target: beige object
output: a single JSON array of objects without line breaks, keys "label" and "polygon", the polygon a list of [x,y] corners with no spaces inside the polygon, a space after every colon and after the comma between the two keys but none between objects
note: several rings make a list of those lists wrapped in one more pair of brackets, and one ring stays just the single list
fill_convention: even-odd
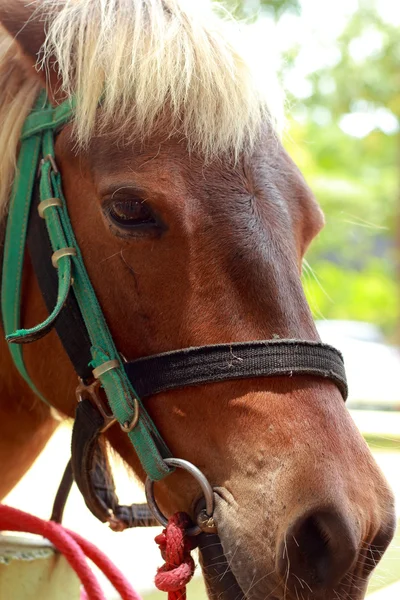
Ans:
[{"label": "beige object", "polygon": [[40,540],[0,535],[0,600],[79,600],[80,594],[80,584],[76,575],[69,565],[65,557],[57,553],[51,545],[44,540]]}]

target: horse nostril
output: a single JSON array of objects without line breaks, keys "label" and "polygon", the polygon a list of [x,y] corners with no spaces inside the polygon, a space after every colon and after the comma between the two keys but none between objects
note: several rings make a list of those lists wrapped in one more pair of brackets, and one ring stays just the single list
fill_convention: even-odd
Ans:
[{"label": "horse nostril", "polygon": [[278,559],[278,571],[290,587],[299,589],[304,583],[314,591],[320,591],[327,590],[335,586],[350,569],[358,553],[358,546],[355,536],[343,515],[328,509],[323,509],[302,516],[294,523],[286,533],[280,547]]}]

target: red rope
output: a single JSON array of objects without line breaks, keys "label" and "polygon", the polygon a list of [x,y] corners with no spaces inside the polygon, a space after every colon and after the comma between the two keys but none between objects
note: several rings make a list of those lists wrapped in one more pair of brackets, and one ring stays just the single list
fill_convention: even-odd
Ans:
[{"label": "red rope", "polygon": [[186,586],[193,576],[195,565],[190,553],[197,545],[195,537],[185,537],[185,530],[191,523],[187,513],[178,512],[170,518],[167,526],[160,535],[156,536],[155,541],[159,545],[165,564],[157,570],[155,581],[156,587],[162,591],[168,592],[168,600],[186,600]]},{"label": "red rope", "polygon": [[[17,509],[0,504],[0,531],[14,531],[37,534],[46,538],[62,553],[78,576],[83,586],[82,600],[106,600],[97,580],[87,563],[87,557],[101,570],[121,596],[121,600],[141,600],[140,596],[135,592],[123,575],[108,558],[105,554],[78,534],[52,521],[46,521]],[[190,553],[197,545],[195,538],[185,536],[185,530],[191,523],[187,513],[177,513],[169,519],[167,527],[155,539],[160,548],[165,564],[157,570],[155,581],[157,588],[168,593],[168,600],[186,600],[186,586],[193,576],[195,565]]]},{"label": "red rope", "polygon": [[100,550],[77,534],[52,521],[46,521],[14,508],[0,504],[0,531],[14,531],[37,534],[47,538],[65,557],[78,576],[81,581],[88,600],[105,600],[105,597],[96,578],[86,562],[86,557],[93,561],[110,581],[121,596],[121,600],[141,600],[140,596],[136,593],[120,571],[113,564]]}]

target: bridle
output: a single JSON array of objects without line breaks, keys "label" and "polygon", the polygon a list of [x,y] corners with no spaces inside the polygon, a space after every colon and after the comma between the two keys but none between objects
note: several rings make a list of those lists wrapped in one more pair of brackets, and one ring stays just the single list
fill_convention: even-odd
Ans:
[{"label": "bridle", "polygon": [[[62,179],[55,160],[54,142],[56,134],[74,116],[74,100],[68,100],[54,108],[42,91],[23,126],[17,168],[11,197],[5,240],[2,285],[2,315],[6,337],[15,363],[20,373],[39,397],[47,403],[32,381],[24,363],[21,344],[37,340],[55,328],[79,378],[77,393],[78,401],[72,436],[72,454],[56,499],[53,518],[60,520],[69,489],[74,479],[93,514],[116,530],[155,523],[153,512],[158,520],[162,518],[153,498],[153,483],[169,475],[177,466],[189,470],[201,484],[207,503],[202,528],[212,530],[212,488],[194,465],[171,457],[169,450],[147,412],[141,399],[169,390],[221,381],[259,377],[306,375],[327,378],[335,383],[345,400],[347,396],[347,385],[342,356],[335,348],[319,342],[288,339],[212,345],[173,351],[127,362],[117,350],[89,278],[72,228],[62,187]],[[119,506],[112,476],[103,448],[101,433],[117,422],[132,443],[148,478],[146,489],[151,513],[145,505]],[[45,321],[28,330],[20,328],[21,295],[23,262],[26,244],[49,314]],[[198,526],[191,533],[199,533]]]}]

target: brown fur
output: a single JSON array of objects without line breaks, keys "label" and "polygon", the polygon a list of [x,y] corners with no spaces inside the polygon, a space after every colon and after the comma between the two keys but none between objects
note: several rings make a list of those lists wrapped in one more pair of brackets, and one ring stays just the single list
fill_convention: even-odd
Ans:
[{"label": "brown fur", "polygon": [[[195,345],[279,337],[318,339],[300,281],[300,265],[306,248],[322,226],[322,215],[308,187],[276,138],[266,129],[254,153],[233,165],[220,159],[206,164],[200,155],[189,155],[183,139],[157,137],[140,144],[119,147],[115,140],[99,136],[86,151],[77,152],[68,125],[57,138],[56,151],[71,220],[88,272],[119,350],[129,358]],[[316,507],[329,506],[346,515],[352,535],[360,549],[371,543],[380,531],[387,546],[393,525],[393,498],[364,441],[356,429],[334,384],[305,376],[221,383],[164,394],[149,400],[147,408],[174,455],[196,463],[214,485],[225,490],[218,499],[216,516],[224,551],[244,592],[253,600],[270,595],[280,600],[284,597],[285,582],[277,571],[279,541],[299,515]],[[49,412],[32,395],[11,364],[5,341],[1,341],[1,375],[4,382],[0,402],[0,463],[3,467],[0,492],[3,496],[24,473],[55,428]],[[28,369],[41,392],[65,415],[74,416],[76,376],[54,332],[23,350]],[[113,193],[140,195],[161,218],[166,227],[161,235],[126,236],[111,226],[101,208]],[[191,512],[199,493],[192,480],[178,472],[157,486],[157,496],[165,511],[183,509]],[[341,583],[326,587],[318,598],[332,600],[346,590],[352,600],[363,599],[367,576],[366,561],[361,554]],[[47,313],[27,256],[23,292],[23,324],[28,327],[42,320]],[[117,426],[107,433],[111,443],[142,479],[143,475],[130,442]],[[0,18],[14,33],[22,18],[18,11],[4,19],[4,2],[0,2]],[[28,27],[20,37],[22,45],[29,36]],[[296,598],[292,589],[286,598]]]}]

